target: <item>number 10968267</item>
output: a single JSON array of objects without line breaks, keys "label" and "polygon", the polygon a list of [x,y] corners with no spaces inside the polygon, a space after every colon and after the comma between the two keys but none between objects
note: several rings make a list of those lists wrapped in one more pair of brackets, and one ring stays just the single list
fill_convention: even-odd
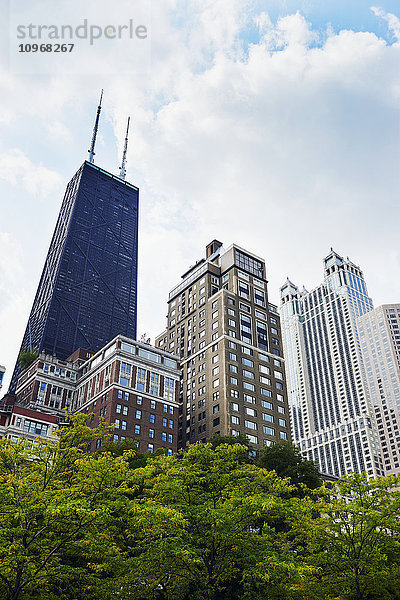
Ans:
[{"label": "number 10968267", "polygon": [[33,44],[28,43],[24,44],[20,44],[18,47],[20,53],[25,52],[29,52],[33,53],[38,52],[48,52],[61,53],[72,52],[74,45],[73,43],[65,44],[50,44],[52,43],[44,44]]}]

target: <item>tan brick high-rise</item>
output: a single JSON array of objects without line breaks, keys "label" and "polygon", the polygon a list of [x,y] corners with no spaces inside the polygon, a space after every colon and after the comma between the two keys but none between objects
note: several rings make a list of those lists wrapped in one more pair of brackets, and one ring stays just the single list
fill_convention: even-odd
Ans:
[{"label": "tan brick high-rise", "polygon": [[180,412],[178,442],[181,447],[199,440],[205,441],[214,434],[229,435],[245,434],[255,448],[259,448],[282,439],[290,439],[290,430],[279,315],[276,307],[268,302],[265,262],[260,258],[234,244],[225,250],[220,242],[215,240],[206,247],[206,258],[201,259],[182,276],[182,281],[169,293],[167,329],[156,338],[156,346],[181,357],[181,370]]}]

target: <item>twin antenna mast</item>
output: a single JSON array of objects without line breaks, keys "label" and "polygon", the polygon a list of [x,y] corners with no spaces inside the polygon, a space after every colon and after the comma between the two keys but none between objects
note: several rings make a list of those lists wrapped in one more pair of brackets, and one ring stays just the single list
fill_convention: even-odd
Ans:
[{"label": "twin antenna mast", "polygon": [[[94,126],[90,148],[88,151],[89,155],[89,162],[94,163],[95,150],[95,145],[98,131],[99,121],[102,106],[103,90],[102,88]],[[130,121],[130,116],[128,119],[126,133],[123,152],[122,161],[119,171],[120,171],[119,176],[122,180],[125,180],[126,172],[127,153],[128,143],[128,137]]]},{"label": "twin antenna mast", "polygon": [[120,169],[120,178],[124,180],[125,180],[126,170],[126,161],[128,142],[128,136],[130,120],[130,117],[128,117],[127,125],[126,134],[123,153],[122,162]]},{"label": "twin antenna mast", "polygon": [[94,163],[94,159],[95,153],[94,151],[97,134],[98,130],[99,120],[101,109],[101,105],[103,94],[103,90],[102,88],[99,104],[97,109],[97,113],[95,121],[90,149],[88,150],[89,154],[89,161],[90,163]]}]

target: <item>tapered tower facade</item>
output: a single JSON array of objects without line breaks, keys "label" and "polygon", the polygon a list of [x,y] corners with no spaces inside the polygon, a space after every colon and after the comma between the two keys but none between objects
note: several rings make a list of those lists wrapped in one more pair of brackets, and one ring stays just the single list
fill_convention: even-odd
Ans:
[{"label": "tapered tower facade", "polygon": [[[119,177],[108,172],[93,163],[94,149],[100,111],[99,105],[88,161],[84,162],[68,184],[21,346],[21,351],[36,349],[64,360],[80,347],[94,354],[119,333],[135,340],[137,319],[137,259],[138,237],[138,188],[125,181],[125,172]],[[11,381],[10,392],[15,389],[20,369],[18,361]]]}]

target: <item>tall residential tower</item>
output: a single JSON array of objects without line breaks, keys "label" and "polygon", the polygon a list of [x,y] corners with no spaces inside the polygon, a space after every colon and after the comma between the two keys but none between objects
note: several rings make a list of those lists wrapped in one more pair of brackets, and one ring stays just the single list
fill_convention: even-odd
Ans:
[{"label": "tall residential tower", "polygon": [[206,247],[206,258],[201,259],[182,276],[182,281],[169,293],[167,329],[156,340],[157,346],[181,357],[181,377],[179,443],[182,447],[199,440],[205,441],[214,434],[229,435],[245,434],[257,449],[280,439],[290,439],[290,431],[279,317],[276,307],[268,302],[265,264],[262,259],[234,244],[225,250],[220,242],[215,240]]},{"label": "tall residential tower", "polygon": [[367,391],[360,345],[357,318],[374,308],[368,295],[363,275],[360,269],[348,259],[342,257],[332,250],[324,261],[324,282],[310,292],[301,290],[288,279],[281,289],[281,315],[293,439],[309,457],[315,461],[322,473],[340,476],[350,471],[367,472],[369,476],[383,475],[384,471],[373,407]]}]

